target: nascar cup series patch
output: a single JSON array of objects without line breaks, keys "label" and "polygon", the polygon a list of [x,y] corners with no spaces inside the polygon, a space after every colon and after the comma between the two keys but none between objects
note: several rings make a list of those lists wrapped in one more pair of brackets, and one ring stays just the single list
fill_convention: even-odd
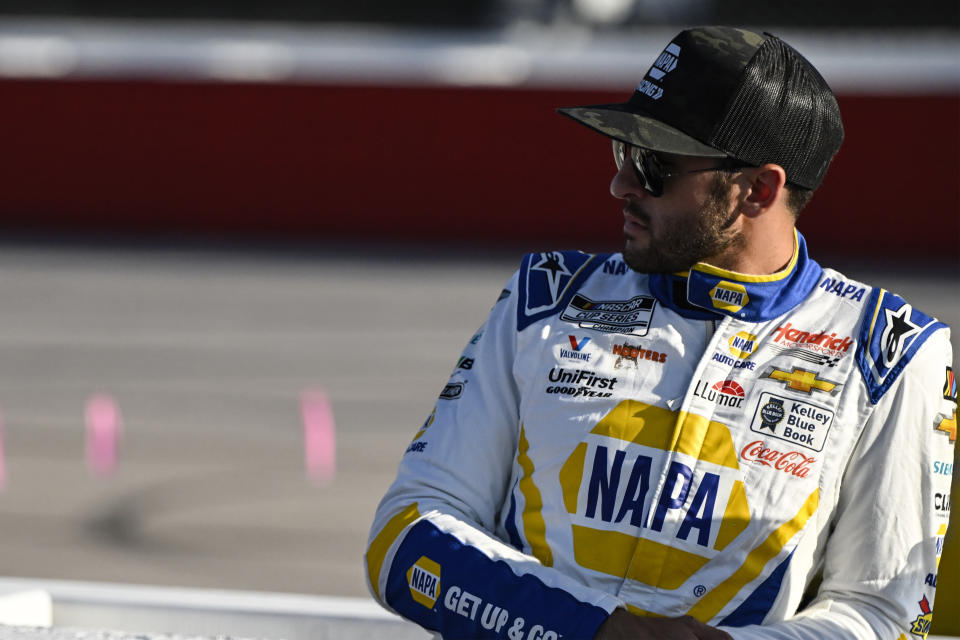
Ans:
[{"label": "nascar cup series patch", "polygon": [[440,565],[425,556],[421,556],[407,572],[406,576],[412,599],[431,610],[434,606],[440,594],[440,585],[441,569]]}]

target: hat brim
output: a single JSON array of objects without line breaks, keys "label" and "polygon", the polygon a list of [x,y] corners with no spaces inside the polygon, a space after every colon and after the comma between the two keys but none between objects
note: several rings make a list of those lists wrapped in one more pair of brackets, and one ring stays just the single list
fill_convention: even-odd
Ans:
[{"label": "hat brim", "polygon": [[622,103],[616,103],[563,108],[556,109],[558,112],[604,135],[634,145],[658,151],[683,155],[709,157],[727,157],[726,153],[703,143],[671,126],[652,118],[636,113],[633,106]]}]

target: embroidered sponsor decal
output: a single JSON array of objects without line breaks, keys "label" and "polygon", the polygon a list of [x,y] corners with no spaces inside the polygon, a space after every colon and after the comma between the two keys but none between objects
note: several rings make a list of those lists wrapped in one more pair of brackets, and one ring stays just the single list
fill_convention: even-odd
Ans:
[{"label": "embroidered sponsor decal", "polygon": [[951,417],[943,417],[935,427],[936,431],[945,433],[949,439],[950,443],[952,444],[956,442],[958,429],[957,424],[956,411],[954,411]]},{"label": "embroidered sponsor decal", "polygon": [[667,354],[625,342],[612,347],[612,354],[618,356],[614,364],[614,368],[620,368],[624,362],[632,362],[635,368],[639,366],[639,361],[644,360],[656,363],[665,363],[667,359]]},{"label": "embroidered sponsor decal", "polygon": [[437,412],[436,405],[430,414],[421,427],[415,435],[413,439],[415,441],[419,439],[433,423],[436,417],[436,410]]},{"label": "embroidered sponsor decal", "polygon": [[421,556],[408,570],[406,575],[411,596],[415,601],[428,608],[432,609],[440,595],[441,566],[437,563],[425,556]]},{"label": "embroidered sponsor decal", "polygon": [[861,301],[866,292],[866,288],[855,284],[847,284],[844,280],[837,278],[825,277],[818,287],[836,295],[841,298],[849,298],[854,301]]},{"label": "embroidered sponsor decal", "polygon": [[726,380],[715,383],[711,385],[708,381],[699,380],[696,385],[694,395],[708,400],[714,402],[720,406],[739,408],[742,404],[745,394],[741,385],[737,382],[733,380]]},{"label": "embroidered sponsor decal", "polygon": [[462,395],[466,382],[458,382],[456,383],[447,383],[439,396],[440,399],[449,400],[453,400],[458,398]]},{"label": "embroidered sponsor decal", "polygon": [[847,354],[853,342],[852,337],[838,337],[836,333],[818,332],[812,332],[796,329],[789,322],[774,331],[773,342],[767,346],[778,355],[795,357],[817,365],[836,366],[837,362]]},{"label": "embroidered sponsor decal", "polygon": [[664,92],[663,88],[658,84],[664,77],[675,69],[679,61],[681,47],[674,43],[670,43],[660,55],[649,70],[646,77],[641,81],[636,90],[654,100],[658,100],[663,96]]},{"label": "embroidered sponsor decal", "polygon": [[817,462],[815,458],[804,454],[798,451],[780,451],[766,447],[762,440],[758,440],[745,445],[740,453],[740,458],[745,461],[766,466],[801,479],[807,477],[811,466]]},{"label": "embroidered sponsor decal", "polygon": [[479,623],[483,629],[490,631],[498,637],[504,636],[510,640],[560,640],[561,634],[540,624],[527,625],[527,620],[521,616],[511,617],[509,610],[504,607],[488,601],[456,585],[448,587],[443,599],[443,606],[452,613]]},{"label": "embroidered sponsor decal", "polygon": [[726,365],[734,369],[743,369],[754,370],[756,366],[756,363],[751,361],[735,359],[725,354],[719,353],[713,353],[712,360]]},{"label": "embroidered sponsor decal", "polygon": [[757,349],[757,336],[744,331],[739,331],[728,339],[729,351],[733,356],[739,359],[746,359]]},{"label": "embroidered sponsor decal", "polygon": [[603,272],[607,274],[616,275],[624,275],[627,271],[626,264],[621,260],[610,259],[604,262],[603,267]]},{"label": "embroidered sponsor decal", "polygon": [[925,584],[934,588],[936,588],[937,584],[937,574],[933,573],[928,573],[925,579]]},{"label": "embroidered sponsor decal", "polygon": [[872,310],[870,322],[864,323],[860,333],[857,355],[857,362],[864,374],[872,402],[876,403],[890,387],[924,342],[936,331],[947,326],[937,320],[915,309],[898,296],[878,288],[871,294],[870,303]]},{"label": "embroidered sponsor decal", "polygon": [[934,461],[933,466],[933,471],[935,475],[941,475],[951,477],[953,472],[953,463],[945,461]]},{"label": "embroidered sponsor decal", "polygon": [[719,281],[709,293],[712,303],[715,308],[731,312],[735,312],[739,311],[749,303],[749,297],[745,287],[739,284],[726,281]]},{"label": "embroidered sponsor decal", "polygon": [[546,393],[582,397],[610,397],[618,379],[599,376],[586,369],[568,370],[561,367],[554,367],[549,371],[548,380],[553,384],[546,387]]},{"label": "embroidered sponsor decal", "polygon": [[922,638],[926,638],[930,629],[932,618],[932,610],[925,594],[919,602],[921,613],[912,623],[911,634]]},{"label": "embroidered sponsor decal", "polygon": [[951,493],[935,493],[935,494],[934,506],[937,515],[945,519],[949,517],[951,505]]},{"label": "embroidered sponsor decal", "polygon": [[883,308],[886,322],[880,336],[882,363],[887,368],[891,367],[899,358],[908,340],[920,332],[921,327],[910,320],[912,308],[910,304],[904,304],[898,309]]},{"label": "embroidered sponsor decal", "polygon": [[591,337],[577,337],[573,335],[568,335],[570,350],[563,346],[560,349],[560,357],[563,358],[589,362],[591,358],[592,354],[585,352],[584,349],[591,341]]},{"label": "embroidered sponsor decal", "polygon": [[468,370],[472,369],[476,359],[464,356],[458,360],[456,368]]},{"label": "embroidered sponsor decal", "polygon": [[647,334],[655,306],[655,298],[648,296],[638,296],[625,301],[594,301],[580,294],[576,294],[561,315],[561,320],[576,323],[581,327],[601,331],[643,336]]},{"label": "embroidered sponsor decal", "polygon": [[951,400],[957,403],[957,386],[955,376],[952,368],[948,366],[946,369],[946,377],[943,392],[944,399]]},{"label": "embroidered sponsor decal", "polygon": [[758,402],[750,426],[750,430],[760,435],[773,437],[817,451],[822,451],[831,427],[834,414],[831,410],[806,402],[773,394],[768,392],[763,392]]},{"label": "embroidered sponsor decal", "polygon": [[768,367],[760,377],[769,378],[785,384],[786,388],[797,391],[812,394],[815,390],[833,395],[837,395],[843,384],[819,378],[815,372],[795,367],[789,372],[773,367]]}]

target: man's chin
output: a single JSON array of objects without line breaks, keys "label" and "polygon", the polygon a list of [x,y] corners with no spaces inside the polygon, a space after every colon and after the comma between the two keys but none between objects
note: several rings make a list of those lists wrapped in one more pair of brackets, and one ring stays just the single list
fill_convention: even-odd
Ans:
[{"label": "man's chin", "polygon": [[622,252],[624,261],[628,268],[635,272],[648,274],[659,273],[675,273],[689,270],[693,264],[657,254],[656,252],[649,250],[639,251],[631,248],[627,242]]}]

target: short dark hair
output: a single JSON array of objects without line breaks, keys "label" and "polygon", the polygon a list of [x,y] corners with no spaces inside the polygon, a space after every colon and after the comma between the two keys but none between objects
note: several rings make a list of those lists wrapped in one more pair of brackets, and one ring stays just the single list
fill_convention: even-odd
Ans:
[{"label": "short dark hair", "polygon": [[799,216],[800,212],[805,208],[813,196],[815,190],[804,188],[790,183],[786,183],[785,187],[787,194],[787,207],[793,215],[795,220]]}]

